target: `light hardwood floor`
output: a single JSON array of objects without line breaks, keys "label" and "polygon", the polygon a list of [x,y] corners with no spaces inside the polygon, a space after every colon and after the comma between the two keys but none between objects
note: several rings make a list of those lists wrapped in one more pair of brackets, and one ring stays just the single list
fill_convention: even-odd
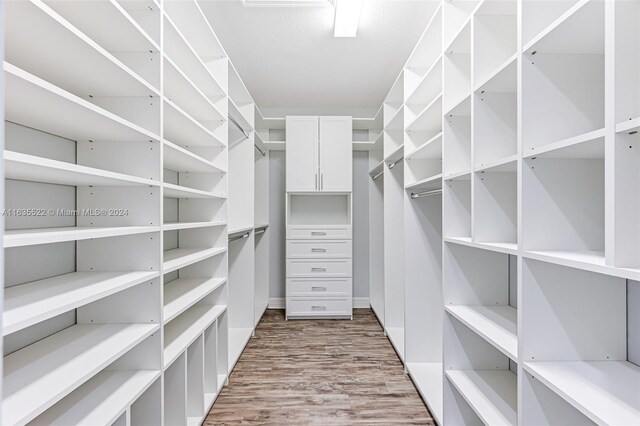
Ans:
[{"label": "light hardwood floor", "polygon": [[283,310],[268,310],[257,328],[255,337],[251,339],[230,377],[229,387],[225,387],[205,421],[204,425],[235,424],[295,424],[299,425],[394,424],[411,424],[434,425],[432,418],[419,396],[372,312],[368,309],[355,309],[353,321],[341,320],[307,320],[285,321]]}]

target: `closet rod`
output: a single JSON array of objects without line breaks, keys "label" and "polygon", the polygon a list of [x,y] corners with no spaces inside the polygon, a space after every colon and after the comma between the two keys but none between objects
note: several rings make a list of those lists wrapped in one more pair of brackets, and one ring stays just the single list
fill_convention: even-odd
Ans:
[{"label": "closet rod", "polygon": [[397,160],[392,163],[388,163],[388,168],[391,169],[400,161],[403,159],[401,158]]},{"label": "closet rod", "polygon": [[237,240],[244,239],[248,238],[250,234],[250,231],[239,236],[233,237],[228,239],[229,242],[232,242]]},{"label": "closet rod", "polygon": [[254,235],[261,234],[266,232],[266,228],[261,228],[263,229],[256,230],[254,233]]},{"label": "closet rod", "polygon": [[413,199],[425,197],[433,195],[437,195],[442,193],[442,189],[437,189],[435,190],[427,191],[416,193],[411,193],[411,199]]},{"label": "closet rod", "polygon": [[379,177],[385,172],[383,170],[379,172],[379,173],[372,177],[372,180],[376,180]]},{"label": "closet rod", "polygon": [[[240,125],[231,115],[228,115],[228,119],[240,130],[246,139],[250,139],[250,136]],[[266,154],[257,144],[254,144],[254,147],[261,153],[263,157],[267,155]]]}]

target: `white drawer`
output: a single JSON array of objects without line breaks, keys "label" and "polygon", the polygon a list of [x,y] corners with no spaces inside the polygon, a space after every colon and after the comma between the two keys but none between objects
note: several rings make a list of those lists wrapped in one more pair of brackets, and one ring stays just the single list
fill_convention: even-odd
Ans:
[{"label": "white drawer", "polygon": [[330,226],[311,226],[291,225],[287,227],[287,231],[286,239],[351,239],[352,235],[351,226],[346,225]]},{"label": "white drawer", "polygon": [[352,298],[318,298],[314,299],[308,298],[294,298],[287,298],[286,307],[286,313],[288,317],[326,317],[347,316],[351,317],[352,313]]},{"label": "white drawer", "polygon": [[325,278],[329,277],[342,278],[352,277],[352,263],[351,259],[314,260],[315,259],[286,259],[286,278],[311,277]]},{"label": "white drawer", "polygon": [[352,258],[352,240],[318,240],[314,241],[302,240],[288,240],[286,244],[287,248],[286,254],[287,258]]},{"label": "white drawer", "polygon": [[287,286],[286,294],[290,297],[325,297],[329,296],[334,297],[339,296],[346,297],[352,297],[352,278],[327,278],[323,279],[305,278],[289,278],[286,280]]}]

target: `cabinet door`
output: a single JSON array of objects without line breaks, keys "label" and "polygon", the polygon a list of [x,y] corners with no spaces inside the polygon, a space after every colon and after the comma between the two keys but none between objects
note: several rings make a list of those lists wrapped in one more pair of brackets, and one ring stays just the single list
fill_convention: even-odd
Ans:
[{"label": "cabinet door", "polygon": [[320,190],[326,192],[348,192],[352,191],[352,118],[346,116],[332,117],[319,117],[320,129]]},{"label": "cabinet door", "polygon": [[315,191],[319,190],[318,145],[318,116],[286,116],[286,189],[288,192],[309,191]]}]

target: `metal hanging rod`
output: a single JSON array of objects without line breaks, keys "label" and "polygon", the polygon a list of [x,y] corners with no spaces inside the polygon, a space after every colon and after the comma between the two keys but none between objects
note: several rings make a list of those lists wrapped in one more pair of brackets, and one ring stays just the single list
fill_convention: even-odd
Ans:
[{"label": "metal hanging rod", "polygon": [[383,175],[384,171],[385,170],[380,171],[379,173],[372,177],[372,180],[375,180],[382,175]]},{"label": "metal hanging rod", "polygon": [[[228,119],[239,129],[244,136],[244,138],[248,139],[251,137],[250,136],[231,115],[228,115]],[[254,143],[254,147],[261,153],[263,157],[267,155],[266,154],[258,145]],[[239,141],[234,142],[234,144],[238,142],[243,139],[237,140]]]},{"label": "metal hanging rod", "polygon": [[442,193],[442,189],[437,189],[433,190],[416,193],[411,193],[411,199],[415,199],[425,197],[441,194]]},{"label": "metal hanging rod", "polygon": [[254,231],[254,235],[256,235],[261,234],[266,232],[266,228],[264,228]]},{"label": "metal hanging rod", "polygon": [[401,158],[397,160],[392,163],[388,163],[388,168],[391,169],[400,161],[403,159]]},{"label": "metal hanging rod", "polygon": [[239,236],[233,237],[228,239],[229,242],[238,241],[236,240],[244,239],[248,238],[250,234],[250,231],[247,232]]}]

